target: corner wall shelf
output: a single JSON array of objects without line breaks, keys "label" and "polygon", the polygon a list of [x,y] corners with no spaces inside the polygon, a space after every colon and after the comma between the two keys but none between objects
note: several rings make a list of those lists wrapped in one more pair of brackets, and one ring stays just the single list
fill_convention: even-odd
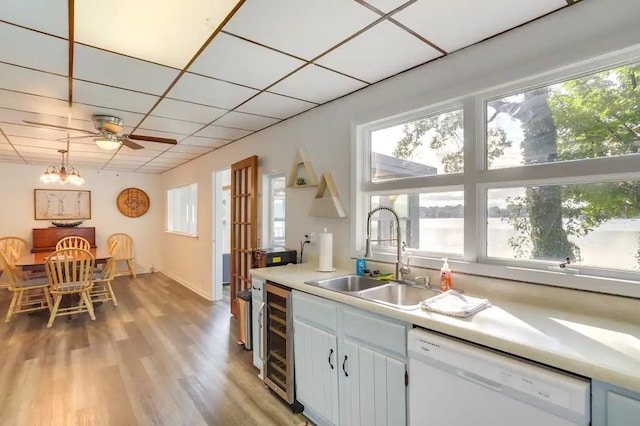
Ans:
[{"label": "corner wall shelf", "polygon": [[[301,147],[297,152],[294,159],[294,163],[288,177],[287,184],[287,188],[297,188],[314,186],[318,186],[318,180],[311,162],[306,151]],[[296,182],[299,177],[300,167],[304,168],[305,176],[300,176],[300,178],[305,179],[305,184],[297,184]]]},{"label": "corner wall shelf", "polygon": [[[325,172],[322,176],[318,189],[312,203],[309,213],[310,216],[330,217],[343,218],[347,216],[346,212],[339,196],[339,193],[332,176],[330,172]],[[329,192],[329,196],[325,197],[325,193],[328,188]]]}]

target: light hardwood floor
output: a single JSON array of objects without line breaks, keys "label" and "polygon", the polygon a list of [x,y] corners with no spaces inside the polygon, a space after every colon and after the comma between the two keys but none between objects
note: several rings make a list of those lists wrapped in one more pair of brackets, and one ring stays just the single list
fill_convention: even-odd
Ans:
[{"label": "light hardwood floor", "polygon": [[[141,275],[137,278],[118,277],[113,284],[120,305],[116,308],[109,302],[96,308],[96,322],[84,314],[57,318],[52,329],[46,329],[47,313],[21,314],[14,317],[11,324],[0,324],[0,425],[305,425],[305,417],[294,414],[263,385],[252,365],[251,352],[241,349],[236,342],[237,320],[230,317],[228,295],[223,302],[209,303],[160,273]],[[0,290],[0,317],[4,318],[11,298],[7,290]]]}]

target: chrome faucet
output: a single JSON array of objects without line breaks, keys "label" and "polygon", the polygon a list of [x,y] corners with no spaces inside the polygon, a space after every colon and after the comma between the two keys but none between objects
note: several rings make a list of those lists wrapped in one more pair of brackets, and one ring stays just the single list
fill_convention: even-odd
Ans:
[{"label": "chrome faucet", "polygon": [[[367,223],[366,246],[365,257],[371,257],[371,242],[370,238],[371,230],[371,218],[373,214],[381,210],[386,210],[392,213],[394,217],[396,226],[397,259],[395,265],[395,277],[397,281],[403,281],[403,274],[409,274],[410,270],[408,266],[408,261],[406,266],[402,264],[401,258],[402,252],[404,248],[404,244],[401,240],[401,232],[399,216],[395,210],[386,206],[380,206],[371,210],[368,214]],[[385,241],[393,241],[393,239],[381,240],[383,239],[377,239],[378,242]]]}]

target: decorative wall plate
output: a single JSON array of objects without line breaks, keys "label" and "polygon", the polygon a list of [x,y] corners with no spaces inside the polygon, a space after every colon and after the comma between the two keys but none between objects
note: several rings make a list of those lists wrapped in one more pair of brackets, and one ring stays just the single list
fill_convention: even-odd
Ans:
[{"label": "decorative wall plate", "polygon": [[150,204],[149,197],[143,190],[136,188],[127,188],[120,193],[117,198],[117,206],[120,212],[125,216],[134,218],[142,216],[148,211]]}]

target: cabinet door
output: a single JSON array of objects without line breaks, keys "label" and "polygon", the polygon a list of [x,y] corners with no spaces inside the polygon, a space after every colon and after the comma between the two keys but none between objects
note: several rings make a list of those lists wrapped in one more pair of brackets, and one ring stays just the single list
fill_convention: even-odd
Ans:
[{"label": "cabinet door", "polygon": [[406,425],[406,395],[405,376],[406,368],[405,363],[360,345],[346,338],[340,352],[341,418],[341,424],[354,426],[361,425],[387,425],[391,426]]},{"label": "cabinet door", "polygon": [[263,324],[264,304],[262,301],[256,300],[252,305],[252,337],[253,363],[255,367],[259,369],[262,374],[263,368],[263,359],[264,355],[263,351],[264,347],[263,342]]},{"label": "cabinet door", "polygon": [[336,336],[319,329],[302,321],[294,319],[294,338],[296,398],[305,406],[305,410],[309,408],[316,414],[321,416],[332,424],[338,424],[338,367],[337,340]]},{"label": "cabinet door", "polygon": [[602,382],[593,381],[592,398],[592,426],[637,426],[640,422],[640,394]]}]

